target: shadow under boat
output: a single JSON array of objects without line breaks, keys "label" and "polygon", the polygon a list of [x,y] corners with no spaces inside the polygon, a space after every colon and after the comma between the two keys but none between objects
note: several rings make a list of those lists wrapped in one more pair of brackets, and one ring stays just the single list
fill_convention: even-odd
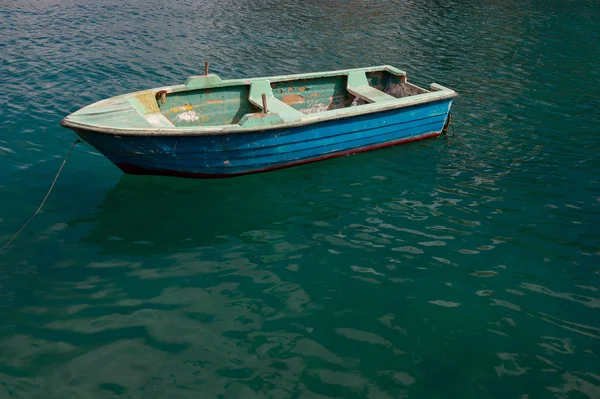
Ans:
[{"label": "shadow under boat", "polygon": [[81,242],[99,246],[108,253],[139,255],[147,255],[165,253],[193,248],[217,245],[235,237],[241,237],[256,230],[268,229],[271,225],[285,221],[286,216],[284,212],[272,212],[277,196],[277,190],[256,185],[256,181],[240,180],[216,181],[206,181],[210,184],[200,184],[196,181],[157,177],[143,177],[124,175],[119,182],[106,196],[95,213],[77,222],[92,223],[94,227],[82,238]]},{"label": "shadow under boat", "polygon": [[[108,253],[124,255],[147,256],[217,246],[228,242],[228,249],[237,241],[257,243],[274,232],[283,232],[300,224],[314,229],[312,222],[334,220],[344,216],[348,209],[334,205],[339,201],[348,201],[346,196],[371,196],[374,184],[380,184],[372,176],[383,173],[394,173],[395,177],[386,183],[405,188],[413,184],[414,174],[435,173],[435,162],[423,157],[424,152],[431,156],[433,143],[423,142],[284,170],[229,179],[209,180],[184,179],[155,176],[139,176],[123,175],[117,184],[106,195],[96,212],[75,220],[71,223],[92,225],[91,229],[81,238],[81,242],[98,246]],[[388,187],[390,193],[395,192],[393,187]]]}]

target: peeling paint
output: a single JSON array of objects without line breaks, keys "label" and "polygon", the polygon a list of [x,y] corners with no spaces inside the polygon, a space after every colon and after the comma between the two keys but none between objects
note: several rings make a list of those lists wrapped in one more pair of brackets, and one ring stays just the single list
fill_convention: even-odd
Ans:
[{"label": "peeling paint", "polygon": [[310,108],[306,108],[301,111],[306,114],[310,114],[324,112],[330,109],[328,104],[316,104]]},{"label": "peeling paint", "polygon": [[190,111],[194,108],[193,107],[191,104],[185,104],[183,105],[178,107],[174,107],[172,108],[172,112],[176,113]]},{"label": "peeling paint", "polygon": [[304,96],[297,94],[290,94],[288,95],[283,95],[281,101],[288,105],[299,104],[303,104],[306,100]]},{"label": "peeling paint", "polygon": [[[257,108],[248,102],[249,86],[245,85],[203,88],[172,94],[167,97],[167,105],[160,105],[160,113],[177,127],[204,126],[220,126],[237,124],[244,115],[256,112]],[[182,118],[177,114],[194,111],[196,115],[185,114]]]},{"label": "peeling paint", "polygon": [[196,114],[196,112],[192,110],[189,111],[185,112],[184,112],[177,115],[177,119],[181,121],[191,122],[196,121],[200,119]]},{"label": "peeling paint", "polygon": [[410,84],[404,83],[399,83],[395,84],[389,84],[388,87],[387,93],[397,98],[401,98],[423,93],[426,91],[421,90],[417,87]]},{"label": "peeling paint", "polygon": [[145,109],[146,113],[150,113],[159,112],[159,109],[157,101],[155,97],[152,92],[148,92],[140,93],[135,96],[136,98],[142,105]]}]

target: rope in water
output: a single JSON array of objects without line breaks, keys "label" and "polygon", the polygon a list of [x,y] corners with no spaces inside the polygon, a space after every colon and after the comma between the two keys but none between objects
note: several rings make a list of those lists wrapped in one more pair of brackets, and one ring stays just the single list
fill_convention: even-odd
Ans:
[{"label": "rope in water", "polygon": [[[12,242],[40,212],[45,203],[53,189],[64,166],[69,156],[76,145],[83,140],[77,139],[72,145],[70,149],[66,155],[46,195],[38,208],[35,212],[25,223],[10,239],[5,245],[0,248],[0,252],[10,245]],[[449,124],[452,128],[453,134],[453,138],[456,134],[454,128],[453,118],[450,112],[449,119]]]},{"label": "rope in water", "polygon": [[60,174],[68,158],[75,146],[77,144],[82,141],[79,139],[74,142],[65,157],[47,193],[40,205],[36,211],[25,223],[12,237],[1,249],[0,247],[0,252],[10,245],[15,238],[20,234],[41,210],[53,189]]},{"label": "rope in water", "polygon": [[[454,124],[454,120],[452,112],[450,112],[448,118],[447,124],[445,127],[444,135],[446,140],[448,141],[448,147],[453,142],[456,136],[456,134]],[[449,135],[448,132],[451,128],[452,132],[452,135]]]}]

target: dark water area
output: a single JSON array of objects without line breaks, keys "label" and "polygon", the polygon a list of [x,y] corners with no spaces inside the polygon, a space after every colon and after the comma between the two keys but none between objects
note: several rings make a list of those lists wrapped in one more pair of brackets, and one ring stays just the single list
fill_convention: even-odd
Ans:
[{"label": "dark water area", "polygon": [[205,60],[224,79],[332,70],[386,64],[406,70],[410,81],[426,86],[435,81],[460,93],[453,106],[454,130],[445,137],[259,175],[212,181],[126,176],[86,143],[76,146],[42,212],[0,256],[0,398],[600,398],[600,67],[600,1],[307,1],[303,2],[265,1],[0,1],[0,246],[4,244],[37,208],[76,135],[58,125],[64,116],[90,103],[121,93],[183,82],[190,75],[202,73]]}]

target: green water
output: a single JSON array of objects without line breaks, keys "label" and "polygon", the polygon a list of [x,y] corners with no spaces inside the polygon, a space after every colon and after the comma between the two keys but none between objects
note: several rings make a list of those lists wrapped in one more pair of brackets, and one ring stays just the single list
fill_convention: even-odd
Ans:
[{"label": "green water", "polygon": [[209,2],[204,1],[0,1],[0,124],[0,246],[4,244],[38,207],[75,135],[59,126],[60,118],[89,103],[124,92],[183,82],[188,75],[201,73],[205,59],[225,79],[391,64],[407,71],[410,80],[423,86],[435,81],[457,90],[461,96],[454,104],[455,135],[260,175],[214,181],[126,176],[86,144],[76,146],[42,212],[0,256],[0,398],[600,398],[600,138],[600,3],[596,1],[450,1]]}]

